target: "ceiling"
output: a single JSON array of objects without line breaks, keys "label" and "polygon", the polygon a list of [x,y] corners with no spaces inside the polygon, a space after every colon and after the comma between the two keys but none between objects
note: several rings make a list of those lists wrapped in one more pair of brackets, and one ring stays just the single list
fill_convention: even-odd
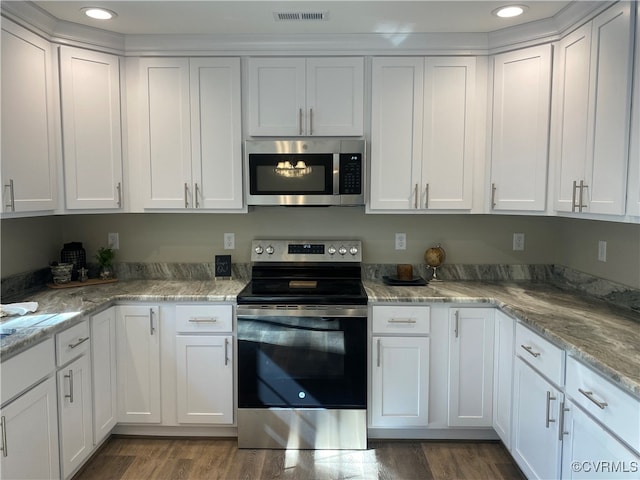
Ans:
[{"label": "ceiling", "polygon": [[[87,25],[122,34],[292,34],[307,33],[311,34],[372,33],[433,33],[450,32],[485,33],[554,16],[572,2],[567,1],[507,0],[503,1],[369,0],[340,1],[292,0],[279,1],[263,0],[238,0],[164,1],[148,0],[126,1],[104,1],[83,0],[79,1],[35,1],[34,3],[57,19]],[[275,21],[273,12],[328,12],[328,20],[288,21]],[[491,13],[494,9],[507,4],[523,4],[529,6],[525,14],[513,19],[500,19]],[[117,17],[108,21],[91,20],[83,14],[80,9],[87,6],[102,6],[117,13]]]}]

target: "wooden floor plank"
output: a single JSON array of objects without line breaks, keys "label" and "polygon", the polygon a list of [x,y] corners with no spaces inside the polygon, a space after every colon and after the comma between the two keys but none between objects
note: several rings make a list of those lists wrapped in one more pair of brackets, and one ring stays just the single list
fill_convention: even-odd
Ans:
[{"label": "wooden floor plank", "polygon": [[182,438],[142,438],[113,436],[72,480],[138,480],[142,479],[201,480],[438,480],[523,480],[524,477],[502,444],[498,442],[383,441],[378,440],[370,441],[368,450],[266,450],[238,449],[236,439]]}]

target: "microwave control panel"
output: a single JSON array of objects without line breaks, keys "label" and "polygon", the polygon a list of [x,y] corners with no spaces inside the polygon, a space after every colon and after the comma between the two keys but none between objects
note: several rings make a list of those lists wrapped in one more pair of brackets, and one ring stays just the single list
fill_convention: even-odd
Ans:
[{"label": "microwave control panel", "polygon": [[362,178],[363,174],[362,161],[362,153],[356,153],[350,154],[346,153],[340,153],[340,165],[339,170],[340,174],[339,183],[339,194],[348,194],[358,195],[362,194]]}]

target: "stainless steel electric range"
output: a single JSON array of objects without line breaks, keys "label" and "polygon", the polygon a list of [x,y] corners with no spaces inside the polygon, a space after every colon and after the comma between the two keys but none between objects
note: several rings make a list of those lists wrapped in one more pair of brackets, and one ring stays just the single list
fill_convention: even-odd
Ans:
[{"label": "stainless steel electric range", "polygon": [[238,443],[240,448],[331,449],[365,449],[367,445],[366,417],[367,381],[367,297],[361,282],[362,242],[355,240],[255,240],[252,244],[252,280],[238,296]]}]

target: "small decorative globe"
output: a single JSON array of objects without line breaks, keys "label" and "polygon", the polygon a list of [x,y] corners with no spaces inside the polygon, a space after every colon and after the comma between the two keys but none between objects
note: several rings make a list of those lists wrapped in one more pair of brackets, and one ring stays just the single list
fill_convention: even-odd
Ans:
[{"label": "small decorative globe", "polygon": [[446,256],[444,249],[438,244],[435,246],[427,249],[424,256],[425,261],[428,266],[438,268],[444,263]]}]

